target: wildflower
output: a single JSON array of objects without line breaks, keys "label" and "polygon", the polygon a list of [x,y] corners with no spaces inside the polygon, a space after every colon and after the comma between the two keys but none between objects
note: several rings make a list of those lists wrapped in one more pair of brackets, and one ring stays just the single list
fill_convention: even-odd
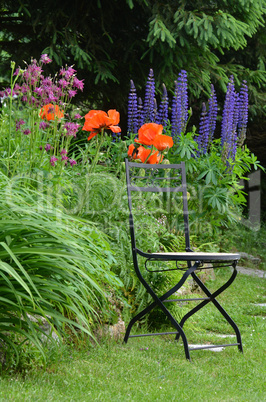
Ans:
[{"label": "wildflower", "polygon": [[66,137],[67,136],[71,136],[76,137],[76,134],[80,126],[78,123],[70,122],[66,122],[63,127],[65,132]]},{"label": "wildflower", "polygon": [[34,91],[37,95],[42,96],[44,91],[44,88],[42,87],[36,87],[34,90]]},{"label": "wildflower", "polygon": [[26,130],[23,130],[23,134],[26,135],[28,135],[32,132],[28,129],[24,129]]},{"label": "wildflower", "polygon": [[130,144],[128,150],[128,156],[135,160],[139,159],[144,163],[146,159],[147,159],[151,152],[151,150],[146,148],[142,146],[139,146],[139,147],[134,144]]},{"label": "wildflower", "polygon": [[45,130],[48,126],[49,128],[49,124],[47,122],[43,121],[42,120],[39,124],[39,129],[42,130],[42,129]]},{"label": "wildflower", "polygon": [[74,119],[79,119],[83,117],[78,113],[74,115]]},{"label": "wildflower", "polygon": [[187,82],[187,74],[185,70],[182,70],[179,74],[178,79],[175,83],[175,90],[172,105],[172,136],[179,136],[185,129],[187,123],[188,115],[188,105]]},{"label": "wildflower", "polygon": [[83,81],[85,80],[80,80],[76,77],[73,78],[73,84],[72,82],[73,87],[74,87],[82,91],[83,91],[84,85]]},{"label": "wildflower", "polygon": [[58,83],[61,87],[65,89],[69,84],[70,83],[63,78],[59,80]]},{"label": "wildflower", "polygon": [[143,107],[142,100],[139,96],[138,101],[138,112],[137,116],[138,122],[137,127],[139,128],[144,124]]},{"label": "wildflower", "polygon": [[163,151],[163,150],[171,148],[173,145],[173,141],[172,137],[165,135],[160,134],[156,135],[153,141],[153,146],[159,151]]},{"label": "wildflower", "polygon": [[46,152],[50,151],[51,147],[51,146],[48,142],[45,146],[45,150]]},{"label": "wildflower", "polygon": [[42,80],[42,85],[48,87],[49,87],[53,85],[53,81],[52,81],[51,77],[47,77]]},{"label": "wildflower", "polygon": [[231,75],[227,88],[227,90],[224,105],[222,121],[221,134],[221,145],[224,150],[223,153],[226,160],[230,158],[234,160],[236,149],[237,136],[236,133],[236,128],[239,114],[238,109],[238,103],[234,85],[234,79]]},{"label": "wildflower", "polygon": [[13,76],[15,76],[19,75],[20,71],[21,73],[21,68],[19,67],[17,68],[16,69],[13,74]]},{"label": "wildflower", "polygon": [[147,123],[143,125],[142,125],[138,131],[139,137],[138,139],[134,139],[136,140],[134,141],[144,145],[153,145],[153,142],[156,135],[162,134],[163,128],[163,126],[156,123]]},{"label": "wildflower", "polygon": [[155,89],[155,83],[153,71],[154,70],[150,69],[146,86],[145,98],[144,103],[144,109],[143,113],[145,122],[153,122],[154,120],[155,113],[154,109]]},{"label": "wildflower", "polygon": [[75,97],[75,96],[77,93],[77,91],[75,90],[69,90],[68,93],[69,98],[71,98]]},{"label": "wildflower", "polygon": [[64,155],[68,154],[67,153],[67,150],[66,149],[62,149],[60,152],[61,156]]},{"label": "wildflower", "polygon": [[[56,102],[58,101],[58,97],[56,96],[52,90],[50,90],[48,94],[48,101],[51,102]],[[56,106],[58,107],[58,111],[59,110],[59,106],[57,104]],[[54,120],[54,119],[55,118],[51,119]]]},{"label": "wildflower", "polygon": [[68,80],[73,76],[76,71],[77,70],[73,69],[71,66],[66,69],[62,68],[61,67],[60,74],[61,75],[67,79]]},{"label": "wildflower", "polygon": [[131,80],[130,83],[130,91],[128,101],[128,132],[131,133],[131,132],[136,133],[138,129],[138,113],[137,96],[136,91],[133,80]]},{"label": "wildflower", "polygon": [[157,164],[163,159],[163,155],[161,155],[160,156],[159,151],[155,151],[155,152],[153,151],[151,155],[147,161],[146,163],[151,164]]},{"label": "wildflower", "polygon": [[95,136],[101,131],[105,129],[111,129],[111,131],[117,133],[121,131],[120,127],[118,125],[120,118],[120,114],[114,109],[110,109],[107,113],[103,111],[99,110],[92,110],[87,114],[85,116],[85,121],[84,125],[82,129],[83,130],[91,132],[87,140],[89,140]]},{"label": "wildflower", "polygon": [[78,163],[73,159],[69,159],[69,162],[72,167],[74,167],[72,166]]},{"label": "wildflower", "polygon": [[156,117],[156,123],[161,124],[164,126],[166,126],[168,121],[168,97],[167,90],[165,84],[163,84],[163,92],[161,102],[160,104],[158,113]]},{"label": "wildflower", "polygon": [[45,119],[49,121],[51,120],[55,120],[55,117],[59,119],[63,118],[64,116],[64,112],[61,110],[60,110],[58,105],[54,105],[50,103],[41,108],[39,115],[42,119]]},{"label": "wildflower", "polygon": [[210,97],[208,101],[209,105],[209,110],[208,114],[209,122],[209,130],[210,128],[209,137],[209,142],[212,140],[216,126],[217,114],[218,108],[217,99],[215,91],[213,84],[211,84],[211,93]]},{"label": "wildflower", "polygon": [[61,159],[61,161],[65,161],[65,165],[67,165],[67,163],[68,157],[65,155],[63,155]]},{"label": "wildflower", "polygon": [[50,160],[50,164],[53,166],[55,166],[55,162],[59,160],[54,156],[52,156]]},{"label": "wildflower", "polygon": [[48,56],[47,54],[42,54],[40,58],[40,61],[44,64],[48,64],[52,62],[52,61]]},{"label": "wildflower", "polygon": [[248,120],[248,88],[246,82],[244,80],[240,89],[239,107],[239,111],[238,132],[238,136],[239,146],[242,146],[244,141],[246,137],[247,124]]},{"label": "wildflower", "polygon": [[207,112],[205,103],[203,102],[202,106],[202,110],[200,119],[199,130],[199,135],[196,139],[199,149],[199,154],[201,153],[205,154],[207,151],[208,146],[209,142],[209,135],[210,129],[209,124],[209,120]]},{"label": "wildflower", "polygon": [[132,143],[129,147],[128,152],[128,156],[135,160],[141,160],[142,163],[156,164],[160,162],[160,160],[164,157],[159,155],[159,151],[152,151],[151,149],[147,149],[141,145],[142,146],[136,147],[136,145]]},{"label": "wildflower", "polygon": [[25,124],[25,120],[24,122],[21,118],[20,120],[16,121],[16,131],[18,131],[19,130],[21,126]]}]

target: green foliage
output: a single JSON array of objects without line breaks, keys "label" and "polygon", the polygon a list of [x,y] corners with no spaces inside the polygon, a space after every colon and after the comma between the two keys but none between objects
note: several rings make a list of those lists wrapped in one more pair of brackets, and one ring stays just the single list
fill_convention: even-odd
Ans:
[{"label": "green foliage", "polygon": [[[56,209],[48,198],[44,199],[41,193],[34,190],[26,189],[17,186],[18,182],[13,182],[1,175],[1,191],[2,195],[0,203],[1,216],[0,225],[0,286],[1,290],[0,329],[1,353],[6,353],[6,362],[11,363],[14,351],[18,360],[23,349],[23,345],[26,341],[32,343],[45,357],[44,350],[46,335],[43,328],[38,322],[38,318],[44,317],[50,324],[52,328],[61,336],[70,331],[79,338],[83,333],[93,337],[93,328],[98,320],[108,314],[108,306],[105,293],[122,285],[120,280],[110,271],[110,267],[115,261],[106,236],[90,222],[68,216],[60,209]],[[37,322],[32,321],[31,317],[35,317]],[[100,317],[97,311],[101,311]]]},{"label": "green foliage", "polygon": [[262,168],[256,156],[250,152],[246,145],[238,148],[235,160],[229,164],[224,162],[220,147],[220,140],[213,141],[211,148],[209,152],[196,157],[198,145],[194,139],[196,134],[195,131],[185,134],[181,133],[180,140],[174,146],[169,153],[169,161],[176,164],[182,160],[186,162],[187,177],[189,196],[189,200],[190,220],[192,229],[192,233],[198,235],[198,239],[206,241],[211,235],[214,242],[222,244],[221,237],[221,228],[227,228],[230,224],[239,222],[241,218],[243,207],[246,203],[245,194],[242,187],[239,183],[241,179],[247,180],[247,173],[254,169]]},{"label": "green foliage", "polygon": [[161,2],[157,1],[127,0],[110,2],[106,0],[88,3],[84,0],[74,4],[68,0],[61,4],[56,4],[50,0],[38,5],[32,0],[21,5],[14,1],[0,1],[0,17],[2,25],[1,39],[3,60],[1,75],[7,80],[6,72],[11,60],[19,61],[28,59],[32,55],[37,58],[42,53],[48,53],[60,67],[64,63],[73,64],[82,71],[82,76],[86,79],[85,98],[93,108],[95,104],[104,109],[116,106],[125,117],[128,88],[128,81],[132,75],[138,73],[138,82],[143,82],[151,66],[159,80],[167,85],[175,80],[180,70],[185,69],[189,75],[191,100],[199,97],[202,91],[210,92],[210,82],[225,93],[228,77],[232,74],[241,81],[247,79],[252,97],[252,115],[262,115],[265,102],[265,0],[246,0],[205,2],[189,0],[167,1]]}]

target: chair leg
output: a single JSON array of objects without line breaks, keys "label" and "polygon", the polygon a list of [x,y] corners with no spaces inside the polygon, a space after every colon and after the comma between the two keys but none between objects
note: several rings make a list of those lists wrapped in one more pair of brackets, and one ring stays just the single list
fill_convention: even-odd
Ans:
[{"label": "chair leg", "polygon": [[234,270],[231,277],[230,278],[225,284],[212,294],[194,272],[192,275],[193,278],[207,296],[210,297],[211,301],[216,307],[231,326],[234,330],[237,338],[238,346],[239,352],[240,350],[243,354],[243,349],[241,335],[239,329],[237,325],[216,299],[216,297],[226,289],[232,283],[235,278],[237,274],[237,271],[234,265]]},{"label": "chair leg", "polygon": [[148,313],[156,306],[156,303],[154,301],[152,304],[147,307],[131,319],[127,327],[127,329],[124,338],[123,342],[126,343],[127,343],[128,339],[130,335],[131,330],[134,324]]},{"label": "chair leg", "polygon": [[[180,324],[182,328],[186,320],[198,311],[203,307],[210,302],[212,302],[224,317],[234,330],[237,338],[238,347],[239,351],[243,352],[243,348],[242,344],[241,335],[238,327],[233,320],[216,299],[216,297],[226,289],[234,280],[237,274],[235,266],[233,266],[234,270],[231,276],[227,282],[212,294],[194,272],[191,275],[196,282],[203,291],[209,298],[209,300],[205,300],[199,304],[191,310],[181,319]],[[179,338],[179,334],[177,334],[176,339],[177,341]]]},{"label": "chair leg", "polygon": [[182,328],[178,322],[174,318],[165,306],[164,307],[163,301],[169,297],[181,287],[192,272],[196,270],[198,266],[198,263],[193,264],[184,274],[179,282],[172,288],[160,297],[157,296],[145,280],[138,269],[136,271],[140,280],[149,293],[153,298],[155,302],[152,303],[134,317],[131,320],[128,325],[124,339],[124,343],[127,343],[133,325],[137,321],[143,317],[155,307],[158,306],[165,314],[167,316],[178,333],[178,337],[181,336],[183,341],[186,358],[190,361],[190,356],[187,338]]}]

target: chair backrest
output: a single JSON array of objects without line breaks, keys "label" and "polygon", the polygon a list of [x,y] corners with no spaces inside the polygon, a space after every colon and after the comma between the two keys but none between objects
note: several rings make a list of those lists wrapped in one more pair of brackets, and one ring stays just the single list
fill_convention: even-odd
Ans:
[{"label": "chair backrest", "polygon": [[[185,171],[185,165],[184,161],[179,164],[147,164],[132,162],[127,159],[125,160],[127,185],[128,201],[130,213],[129,218],[132,248],[132,249],[136,249],[136,242],[134,224],[132,206],[132,200],[135,192],[140,193],[161,193],[164,199],[167,203],[167,197],[171,195],[179,197],[181,201],[181,213],[183,217],[183,228],[185,239],[185,246],[187,251],[190,251],[189,226],[187,196],[186,174]],[[142,211],[145,215],[145,206],[142,205]],[[171,200],[169,205],[171,209]]]}]

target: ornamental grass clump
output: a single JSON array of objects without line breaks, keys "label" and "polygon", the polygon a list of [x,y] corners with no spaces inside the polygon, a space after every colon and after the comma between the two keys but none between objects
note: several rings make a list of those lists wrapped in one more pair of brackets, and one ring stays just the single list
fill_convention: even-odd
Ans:
[{"label": "ornamental grass clump", "polygon": [[[4,359],[6,365],[18,362],[27,344],[33,345],[37,354],[38,350],[45,360],[45,346],[48,340],[53,343],[52,331],[56,332],[59,338],[63,337],[66,341],[70,336],[78,343],[84,336],[93,337],[93,332],[97,324],[105,316],[109,316],[106,295],[111,290],[117,289],[122,285],[118,277],[113,274],[110,269],[115,260],[107,238],[91,221],[67,215],[62,209],[53,207],[53,197],[43,199],[37,191],[18,185],[17,180],[8,178],[0,172],[0,187],[2,196],[0,200],[0,299],[0,354]],[[45,333],[42,324],[37,322],[42,318],[51,325],[51,334]]]}]

